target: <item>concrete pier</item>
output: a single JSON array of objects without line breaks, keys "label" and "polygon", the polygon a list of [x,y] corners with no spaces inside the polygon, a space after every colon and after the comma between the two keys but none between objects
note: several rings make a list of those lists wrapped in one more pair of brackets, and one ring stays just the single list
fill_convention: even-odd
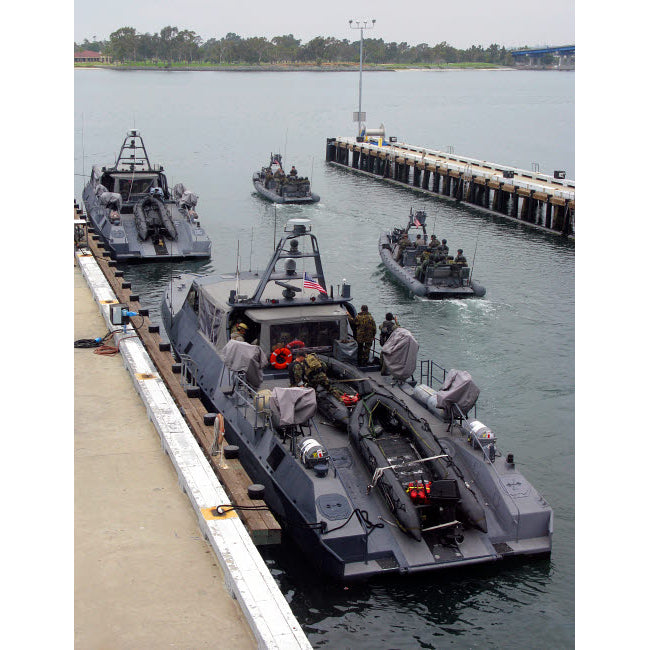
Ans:
[{"label": "concrete pier", "polygon": [[[307,648],[311,647],[237,516],[214,517],[210,506],[229,501],[169,397],[133,331],[113,338],[121,353],[114,356],[95,355],[92,348],[75,349],[75,645],[81,648],[139,648],[169,646],[189,648]],[[116,302],[92,255],[82,253],[76,257],[84,275],[75,268],[75,340],[105,335],[108,303]]]},{"label": "concrete pier", "polygon": [[349,137],[327,138],[326,161],[333,165],[348,169],[395,184],[409,187],[417,191],[468,204],[481,210],[502,216],[542,230],[571,237],[575,237],[575,182],[564,179],[560,169],[554,176],[527,171],[493,163],[398,142],[378,144]]},{"label": "concrete pier", "polygon": [[[175,645],[179,647],[213,647],[217,639],[228,648],[256,648],[254,637],[237,601],[228,593],[221,568],[204,539],[185,495],[179,490],[177,478],[144,407],[125,370],[120,356],[97,356],[92,349],[74,349],[75,430],[75,646],[81,648],[143,648]],[[107,329],[81,273],[75,267],[75,340],[103,335]]]}]

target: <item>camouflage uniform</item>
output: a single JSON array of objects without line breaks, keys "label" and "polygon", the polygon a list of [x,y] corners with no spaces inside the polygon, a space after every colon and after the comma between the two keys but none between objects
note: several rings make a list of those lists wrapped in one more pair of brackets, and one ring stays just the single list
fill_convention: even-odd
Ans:
[{"label": "camouflage uniform", "polygon": [[355,317],[354,321],[356,328],[356,338],[358,345],[358,365],[367,365],[369,360],[369,355],[376,330],[376,324],[371,314],[367,311],[362,311]]},{"label": "camouflage uniform", "polygon": [[416,279],[422,281],[426,272],[427,266],[428,268],[431,253],[426,249],[422,254],[420,261],[420,263],[416,269],[415,275]]},{"label": "camouflage uniform", "polygon": [[462,253],[459,253],[454,260],[454,263],[464,266],[468,266],[467,261],[465,257]]},{"label": "camouflage uniform", "polygon": [[290,386],[298,386],[302,385],[305,381],[305,370],[304,359],[301,361],[294,361],[288,366],[288,371]]},{"label": "camouflage uniform", "polygon": [[329,392],[331,389],[329,381],[326,374],[327,369],[327,365],[323,362],[314,354],[308,354],[303,363],[304,380],[307,385],[315,389],[320,386]]}]

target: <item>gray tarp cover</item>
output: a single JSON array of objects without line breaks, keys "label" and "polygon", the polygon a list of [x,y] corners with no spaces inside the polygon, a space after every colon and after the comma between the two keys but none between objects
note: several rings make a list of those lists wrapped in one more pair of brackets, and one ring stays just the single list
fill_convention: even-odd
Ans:
[{"label": "gray tarp cover", "polygon": [[408,379],[414,372],[417,362],[417,357],[419,345],[409,330],[402,327],[397,327],[393,332],[382,348],[384,363],[391,375],[398,379],[403,380]]},{"label": "gray tarp cover", "polygon": [[112,204],[115,206],[118,211],[120,211],[122,206],[122,198],[120,194],[106,191],[98,196],[99,203],[105,206]]},{"label": "gray tarp cover", "polygon": [[465,416],[476,402],[481,391],[473,381],[471,375],[466,371],[451,369],[437,394],[437,406],[444,409],[451,415],[451,404],[456,403]]},{"label": "gray tarp cover", "polygon": [[270,402],[271,411],[274,417],[279,423],[280,426],[284,426],[296,424],[301,424],[306,421],[315,414],[317,407],[316,395],[313,388],[304,388],[300,387],[286,388],[275,387],[272,392]]},{"label": "gray tarp cover", "polygon": [[229,369],[234,372],[245,372],[246,382],[255,389],[261,385],[263,377],[262,368],[266,366],[268,362],[266,356],[259,346],[240,341],[231,340],[223,347],[223,352],[224,362]]},{"label": "gray tarp cover", "polygon": [[351,339],[334,340],[333,345],[333,354],[334,358],[340,361],[355,364],[357,361],[358,346],[356,340],[349,338]]},{"label": "gray tarp cover", "polygon": [[175,201],[178,201],[182,196],[185,191],[185,187],[183,183],[178,183],[172,187],[172,194]]}]

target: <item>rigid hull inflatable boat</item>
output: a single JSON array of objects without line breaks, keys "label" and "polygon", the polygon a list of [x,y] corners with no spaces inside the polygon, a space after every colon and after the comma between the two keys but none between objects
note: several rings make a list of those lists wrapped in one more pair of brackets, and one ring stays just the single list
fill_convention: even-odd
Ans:
[{"label": "rigid hull inflatable boat", "polygon": [[[307,219],[291,219],[265,271],[201,276],[186,274],[174,277],[165,293],[161,309],[162,320],[178,358],[214,411],[223,415],[227,443],[237,446],[241,462],[253,481],[265,487],[265,501],[316,568],[338,579],[349,580],[390,573],[405,574],[497,560],[509,556],[551,553],[552,509],[515,467],[514,459],[500,455],[491,431],[467,415],[470,401],[456,385],[457,371],[449,374],[455,380],[438,390],[411,380],[418,346],[408,330],[398,327],[383,346],[381,367],[376,356],[368,367],[358,367],[348,319],[355,314],[348,284],[342,283],[339,296],[327,291],[317,240]],[[325,363],[330,387],[290,386],[291,359],[299,350]],[[310,272],[297,269],[310,264]]]},{"label": "rigid hull inflatable boat", "polygon": [[282,168],[282,158],[280,154],[271,154],[270,162],[268,167],[264,167],[253,175],[253,184],[257,192],[265,198],[276,203],[287,203],[294,204],[319,202],[319,195],[312,193],[310,181],[307,177],[300,177],[296,175],[285,174]]},{"label": "rigid hull inflatable boat", "polygon": [[378,245],[380,257],[384,265],[393,278],[403,285],[413,294],[433,299],[479,297],[485,296],[485,288],[472,279],[472,269],[466,264],[459,264],[443,250],[431,246],[426,233],[426,213],[422,211],[415,212],[411,211],[407,228],[397,228],[380,234]]},{"label": "rigid hull inflatable boat", "polygon": [[195,209],[199,198],[179,182],[170,191],[162,165],[151,165],[139,131],[131,130],[126,136],[115,164],[111,167],[93,167],[90,180],[83,191],[83,199],[92,228],[102,239],[113,260],[129,262],[211,258],[211,242],[201,226]]}]

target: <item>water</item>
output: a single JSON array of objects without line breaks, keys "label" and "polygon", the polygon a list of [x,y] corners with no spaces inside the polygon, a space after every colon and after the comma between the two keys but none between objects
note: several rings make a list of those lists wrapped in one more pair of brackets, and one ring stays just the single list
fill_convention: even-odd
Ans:
[{"label": "water", "polygon": [[[152,162],[163,163],[171,183],[181,182],[199,194],[199,215],[214,244],[211,262],[130,267],[125,274],[154,315],[170,273],[190,269],[200,273],[235,269],[238,242],[241,268],[264,267],[273,248],[274,232],[293,216],[309,216],[319,240],[328,285],[350,281],[356,305],[366,302],[379,323],[389,310],[417,336],[423,357],[437,359],[444,367],[470,370],[481,391],[478,417],[497,432],[502,451],[513,452],[519,468],[553,506],[555,515],[554,547],[551,559],[501,564],[405,580],[377,581],[343,588],[318,577],[290,545],[264,554],[267,562],[313,645],[330,648],[521,648],[573,647],[574,631],[574,244],[474,210],[328,166],[324,162],[326,137],[355,134],[351,115],[357,104],[358,76],[353,73],[311,73],[125,72],[79,69],[75,75],[75,195],[78,200],[91,165],[113,163],[127,128],[140,128]],[[412,72],[364,74],[363,105],[372,128],[384,122],[388,133],[413,144],[443,149],[450,145],[459,154],[528,169],[536,162],[546,174],[561,168],[574,178],[574,76],[572,72],[476,71]],[[481,300],[435,302],[413,299],[386,275],[378,260],[377,241],[380,230],[403,224],[411,207],[429,212],[428,231],[446,238],[452,251],[462,247],[478,282],[487,287],[487,296]],[[310,176],[322,202],[311,206],[273,206],[254,195],[250,176],[273,152],[285,154],[285,163]]]}]

